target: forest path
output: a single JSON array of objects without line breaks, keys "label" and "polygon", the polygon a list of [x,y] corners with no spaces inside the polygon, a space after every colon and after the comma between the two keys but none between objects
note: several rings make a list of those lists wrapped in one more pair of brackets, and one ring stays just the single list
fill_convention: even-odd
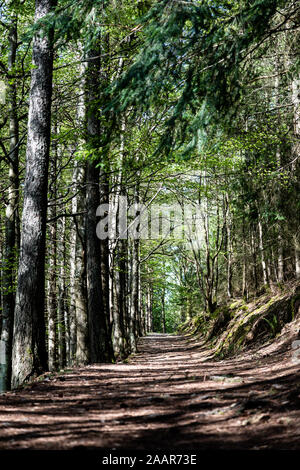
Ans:
[{"label": "forest path", "polygon": [[122,448],[151,451],[170,448],[175,449],[300,449],[299,366],[292,361],[291,352],[278,350],[265,356],[245,354],[238,358],[216,362],[211,360],[210,353],[202,344],[195,341],[188,341],[185,337],[159,334],[152,334],[139,340],[139,352],[124,363],[94,365],[73,369],[63,374],[48,377],[21,390],[0,395],[0,449],[61,449]]}]

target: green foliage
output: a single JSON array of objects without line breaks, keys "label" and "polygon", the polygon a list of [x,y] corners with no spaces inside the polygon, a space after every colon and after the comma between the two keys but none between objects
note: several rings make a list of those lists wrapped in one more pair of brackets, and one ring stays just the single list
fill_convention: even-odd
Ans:
[{"label": "green foliage", "polygon": [[[241,95],[242,62],[246,59],[252,44],[263,39],[271,28],[270,24],[277,10],[285,2],[272,0],[256,1],[250,6],[241,2],[220,2],[216,4],[208,1],[194,2],[174,2],[164,0],[157,2],[143,19],[145,40],[143,46],[134,63],[118,82],[114,91],[114,105],[118,107],[121,100],[121,110],[133,105],[145,111],[154,103],[161,94],[171,94],[174,98],[170,101],[168,117],[165,121],[166,130],[160,143],[169,151],[186,137],[195,143],[196,129],[204,129],[224,110],[232,116],[232,112]],[[175,130],[178,123],[179,130]]]}]

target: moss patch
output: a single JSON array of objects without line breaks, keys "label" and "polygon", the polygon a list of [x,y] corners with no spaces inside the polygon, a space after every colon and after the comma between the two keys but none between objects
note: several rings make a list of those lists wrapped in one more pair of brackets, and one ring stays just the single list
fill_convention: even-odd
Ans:
[{"label": "moss patch", "polygon": [[272,295],[268,292],[258,298],[247,303],[242,299],[237,299],[226,305],[221,306],[210,316],[203,312],[181,325],[179,333],[187,335],[196,336],[202,335],[207,342],[209,346],[213,349],[215,357],[222,358],[234,355],[243,349],[250,347],[255,344],[263,344],[279,335],[285,324],[293,321],[300,312],[300,286],[299,285],[289,286],[285,289],[278,289],[276,295]]}]

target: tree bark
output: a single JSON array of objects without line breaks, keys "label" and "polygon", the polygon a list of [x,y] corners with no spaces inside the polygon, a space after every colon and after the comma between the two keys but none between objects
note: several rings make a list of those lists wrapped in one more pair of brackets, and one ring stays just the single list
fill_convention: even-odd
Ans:
[{"label": "tree bark", "polygon": [[[85,255],[86,251],[86,236],[83,216],[76,217],[77,227],[75,253],[75,286],[74,284],[75,300],[76,328],[76,363],[81,364],[87,364],[89,360],[88,339],[88,312],[87,301],[86,278],[86,259]],[[85,168],[83,167],[78,168],[77,181],[78,188],[80,192],[77,197],[77,211],[80,212],[84,210],[84,200],[85,190],[84,186],[85,176]]]},{"label": "tree bark", "polygon": [[[297,174],[298,187],[299,189],[299,181],[300,165],[299,161],[300,147],[299,139],[300,141],[300,127],[299,94],[299,85],[300,81],[299,78],[294,78],[292,82],[292,92],[293,114],[294,142],[292,148],[292,155],[293,161],[292,168],[293,172]],[[300,244],[299,223],[295,229],[295,233],[293,237],[294,250],[295,270],[295,276],[298,281],[300,278]]]},{"label": "tree bark", "polygon": [[66,273],[65,268],[67,260],[66,259],[66,234],[67,230],[66,223],[66,218],[61,218],[61,224],[60,233],[62,234],[60,242],[58,245],[58,255],[60,262],[58,285],[58,304],[57,319],[58,323],[57,328],[57,346],[58,364],[61,369],[67,364],[67,340],[70,336],[69,331],[69,316],[66,288]]},{"label": "tree bark", "polygon": [[[26,172],[22,221],[21,251],[19,265],[14,326],[12,365],[12,386],[17,387],[34,374],[38,374],[47,369],[47,357],[45,341],[45,324],[44,311],[45,289],[45,245],[48,171],[51,121],[52,74],[53,66],[53,58],[52,37],[36,35],[33,44],[33,64],[30,95],[26,160]],[[55,0],[36,0],[35,15],[35,21],[39,20],[49,13],[55,4]]]},{"label": "tree bark", "polygon": [[[71,224],[70,237],[70,318],[69,316],[70,331],[68,356],[68,360],[69,364],[72,364],[75,358],[76,352],[76,337],[77,331],[76,324],[76,311],[75,298],[76,292],[75,288],[76,266],[76,255],[77,227],[75,221]],[[78,189],[78,180],[79,162],[75,160],[74,165],[72,181],[72,190],[73,196],[71,206],[72,215],[73,214],[77,213],[78,209],[77,207]]]},{"label": "tree bark", "polygon": [[120,286],[119,293],[120,317],[121,326],[124,335],[123,339],[124,345],[124,354],[126,355],[130,353],[129,325],[129,316],[128,299],[129,297],[128,292],[129,288],[128,277],[128,261],[127,257],[128,251],[128,239],[121,239],[119,242],[118,260],[119,270],[119,282]]},{"label": "tree bark", "polygon": [[[126,328],[124,314],[124,306],[125,286],[123,273],[121,273],[122,265],[122,255],[123,257],[122,244],[123,240],[112,240],[110,244],[110,281],[111,298],[110,300],[111,316],[113,320],[113,344],[115,355],[121,357],[126,357],[126,345],[127,341],[126,336]],[[121,177],[120,173],[114,185],[120,188],[115,190],[115,195],[112,196],[111,201],[113,208],[114,229],[116,236],[120,236],[117,223],[120,211],[120,201],[119,197],[121,193],[122,182]]]},{"label": "tree bark", "polygon": [[261,220],[259,220],[258,223],[259,238],[259,242],[260,256],[262,269],[263,279],[264,286],[267,286],[268,282],[267,264],[266,264],[264,247],[263,238],[263,232]]},{"label": "tree bark", "polygon": [[254,285],[254,289],[256,295],[258,291],[258,282],[257,263],[257,256],[255,240],[255,231],[253,226],[251,226],[250,230],[251,234],[251,238],[250,241],[251,245],[252,265],[252,276]]},{"label": "tree bark", "polygon": [[280,232],[281,228],[279,225],[278,242],[278,261],[277,278],[279,282],[282,282],[284,279],[284,256],[283,243],[283,239],[281,234]]},{"label": "tree bark", "polygon": [[[95,159],[95,155],[91,154],[87,163],[86,182],[86,206],[87,210],[86,221],[86,251],[87,285],[88,314],[89,336],[89,355],[91,363],[104,362],[110,362],[112,359],[112,347],[111,340],[108,329],[107,306],[103,298],[102,284],[103,280],[101,270],[101,260],[103,260],[103,252],[101,259],[100,241],[97,237],[96,230],[97,223],[96,212],[100,202],[100,193],[99,188],[100,172],[97,159]],[[99,55],[99,50],[90,50],[89,55],[89,60],[87,68],[86,90],[87,128],[87,143],[94,151],[99,151],[100,122],[99,117],[99,112],[97,108],[97,100],[99,100],[100,86],[99,81],[101,66]]]},{"label": "tree bark", "polygon": [[[107,340],[108,338],[107,346],[109,350],[107,352],[108,356],[113,357],[112,332],[111,333],[112,325],[112,319],[110,315],[110,295],[109,291],[110,287],[109,260],[110,255],[109,246],[109,239],[107,238],[102,240],[99,240],[100,244],[100,261],[101,279],[103,314],[106,322],[107,334]],[[109,204],[109,181],[107,173],[108,169],[108,164],[106,156],[102,155],[103,161],[103,166],[105,166],[105,169],[99,172],[100,184],[100,204]],[[107,215],[105,212],[105,216]]]},{"label": "tree bark", "polygon": [[137,348],[137,342],[136,344],[138,325],[137,326],[138,308],[138,281],[139,259],[139,240],[133,240],[132,245],[132,249],[131,267],[131,271],[130,275],[131,279],[131,284],[130,307],[129,330],[130,346],[131,352],[136,352]]},{"label": "tree bark", "polygon": [[[71,296],[70,326],[71,338],[70,343],[71,357],[78,365],[87,364],[89,360],[88,341],[88,325],[87,302],[86,279],[86,244],[85,219],[83,215],[74,216],[74,222],[71,229],[71,258],[70,281],[70,298]],[[85,190],[86,170],[86,164],[76,160],[74,166],[73,178],[72,182],[74,195],[72,201],[72,213],[82,213],[85,208],[86,188]],[[86,116],[85,100],[84,97],[86,73],[86,65],[85,63],[80,66],[81,72],[81,78],[77,108],[77,129],[83,129]],[[78,139],[77,146],[78,150],[81,150],[84,144],[83,139]]]},{"label": "tree bark", "polygon": [[242,294],[243,298],[247,301],[248,300],[248,296],[247,269],[247,247],[246,249],[247,244],[247,240],[245,232],[245,220],[243,216],[242,225],[242,241],[243,245],[242,272]]},{"label": "tree bark", "polygon": [[[54,220],[49,223],[48,234],[49,243],[48,248],[49,265],[48,272],[48,300],[47,304],[48,316],[48,362],[49,370],[52,371],[57,369],[58,363],[57,332],[58,320],[57,315],[58,311],[57,292],[57,220]],[[57,196],[57,163],[58,153],[57,142],[52,146],[53,150],[50,160],[50,168],[49,175],[51,179],[49,186],[50,199],[50,203],[48,207],[48,217],[50,220],[56,218],[57,212],[56,202]],[[58,132],[57,123],[53,124],[53,132],[57,135]]]},{"label": "tree bark", "polygon": [[163,332],[165,335],[166,331],[166,320],[165,303],[165,290],[163,287],[161,296],[162,312],[162,326]]},{"label": "tree bark", "polygon": [[[232,290],[232,279],[233,275],[232,268],[232,254],[233,250],[232,243],[232,224],[231,215],[229,209],[228,210],[227,219],[226,223],[227,239],[227,296],[230,300],[231,299],[233,295]],[[226,194],[227,206],[229,206],[229,198],[228,194]]]},{"label": "tree bark", "polygon": [[[48,291],[48,362],[50,371],[57,369],[57,284],[56,280],[57,276],[57,248],[56,244],[57,240],[57,222],[53,221],[50,225],[49,230],[49,268]],[[49,218],[56,217],[56,206],[54,201],[49,211]],[[56,178],[56,161],[52,161],[52,170],[54,178]],[[56,199],[56,189],[52,193],[53,199]],[[53,180],[54,187],[57,183]]]},{"label": "tree bark", "polygon": [[152,285],[150,284],[149,283],[147,287],[147,291],[146,296],[147,294],[146,301],[146,333],[153,331],[152,311]]},{"label": "tree bark", "polygon": [[[15,296],[14,289],[16,265],[16,218],[18,203],[19,177],[18,179],[19,155],[18,145],[19,137],[19,128],[17,110],[17,89],[15,79],[8,85],[9,115],[9,128],[10,142],[9,151],[10,155],[9,166],[9,176],[8,203],[6,207],[5,220],[5,241],[3,267],[2,291],[3,293],[1,341],[4,346],[4,357],[5,363],[1,365],[2,369],[2,387],[9,391],[11,382],[11,369],[14,313],[15,301]],[[9,48],[8,69],[12,72],[16,62],[16,56],[18,44],[17,21],[17,17],[13,17],[9,33]]]}]

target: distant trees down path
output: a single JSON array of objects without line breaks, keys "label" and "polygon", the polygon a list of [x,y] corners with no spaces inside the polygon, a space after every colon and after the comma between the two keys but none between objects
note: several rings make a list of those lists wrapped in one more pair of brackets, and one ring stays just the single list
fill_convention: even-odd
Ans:
[{"label": "distant trees down path", "polygon": [[[137,338],[151,331],[174,332],[179,324],[202,311],[204,320],[218,313],[218,305],[237,297],[251,299],[266,291],[274,292],[286,282],[300,280],[300,242],[299,211],[300,205],[299,120],[299,5],[296,1],[264,0],[226,2],[161,0],[142,2],[123,1],[41,0],[26,2],[16,0],[0,2],[0,80],[5,85],[6,97],[0,109],[0,286],[0,331],[1,335],[0,390],[18,386],[47,370],[56,370],[71,366],[123,359],[137,350]],[[127,213],[129,219],[125,231],[119,223]],[[99,237],[99,223],[104,232],[110,228],[109,236]]]}]

